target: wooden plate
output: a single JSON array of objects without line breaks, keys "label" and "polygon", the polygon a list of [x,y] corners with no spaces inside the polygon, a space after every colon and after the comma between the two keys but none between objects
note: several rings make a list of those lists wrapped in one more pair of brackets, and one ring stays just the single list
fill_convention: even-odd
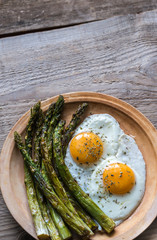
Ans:
[{"label": "wooden plate", "polygon": [[[148,227],[155,218],[157,214],[157,134],[156,130],[147,118],[146,118],[138,111],[127,103],[113,97],[101,94],[89,92],[80,92],[76,93],[72,93],[64,94],[65,100],[65,109],[63,114],[63,118],[69,121],[73,112],[74,112],[80,102],[89,102],[89,107],[86,115],[93,113],[108,113],[115,117],[126,134],[133,135],[135,138],[137,144],[143,155],[146,165],[146,190],[142,202],[130,218],[126,220],[116,228],[114,233],[108,237],[106,234],[100,235],[96,234],[92,239],[99,240],[105,240],[109,239],[116,240],[126,240],[133,239]],[[30,112],[29,111],[23,115],[11,130],[5,142],[2,150],[0,163],[1,167],[1,188],[4,199],[11,213],[18,223],[30,234],[35,238],[36,238],[31,216],[28,206],[24,184],[23,160],[19,152],[15,147],[13,136],[15,130],[20,133],[24,132],[26,125],[28,121]],[[42,102],[42,107],[44,111],[48,108],[49,104],[56,100],[57,96]]]}]

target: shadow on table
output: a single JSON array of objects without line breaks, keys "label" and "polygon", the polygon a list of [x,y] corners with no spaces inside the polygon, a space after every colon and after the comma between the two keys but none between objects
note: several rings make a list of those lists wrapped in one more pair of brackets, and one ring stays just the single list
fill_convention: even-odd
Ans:
[{"label": "shadow on table", "polygon": [[28,234],[29,233],[23,232],[22,232],[18,238],[17,240],[36,240]]}]

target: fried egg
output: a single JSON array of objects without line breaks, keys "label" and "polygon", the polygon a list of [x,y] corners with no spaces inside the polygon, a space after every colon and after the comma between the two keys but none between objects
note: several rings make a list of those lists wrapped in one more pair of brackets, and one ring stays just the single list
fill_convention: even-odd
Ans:
[{"label": "fried egg", "polygon": [[85,119],[76,130],[71,141],[68,146],[65,159],[65,162],[74,178],[80,186],[104,212],[106,214],[114,220],[117,225],[129,217],[139,204],[144,194],[145,188],[145,174],[146,176],[145,163],[143,157],[134,139],[130,136],[126,135],[120,127],[118,122],[111,116],[107,114],[94,114]]}]

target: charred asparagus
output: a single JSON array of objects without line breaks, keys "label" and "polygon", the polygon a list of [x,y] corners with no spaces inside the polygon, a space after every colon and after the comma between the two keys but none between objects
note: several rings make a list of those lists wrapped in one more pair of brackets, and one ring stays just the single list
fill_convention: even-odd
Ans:
[{"label": "charred asparagus", "polygon": [[42,176],[40,172],[36,167],[33,161],[29,155],[24,144],[23,145],[22,140],[20,136],[16,131],[14,134],[14,138],[17,145],[20,150],[23,157],[26,163],[34,177],[39,187],[45,196],[50,202],[52,205],[60,214],[69,226],[74,230],[81,236],[88,236],[93,235],[93,233],[88,226],[84,226],[78,217],[71,212],[61,201],[53,190],[53,189],[48,186],[46,182]]},{"label": "charred asparagus", "polygon": [[[25,181],[26,189],[28,200],[29,205],[30,209],[33,219],[36,232],[38,238],[42,240],[45,239],[49,239],[49,234],[46,225],[42,216],[40,208],[38,202],[35,188],[31,174],[29,169],[27,165],[24,162]],[[39,113],[40,107],[40,102],[38,102],[31,110],[31,116],[26,129],[26,133],[25,140],[27,148],[27,149],[31,155],[32,149],[32,128],[34,125],[36,120]]]},{"label": "charred asparagus", "polygon": [[82,116],[88,105],[87,103],[83,103],[83,104],[79,106],[76,112],[77,113],[74,113],[70,122],[67,127],[66,126],[65,132],[63,136],[62,142],[63,148],[63,156],[65,157],[67,147],[70,140],[74,132],[74,131],[79,123],[80,123],[81,118],[80,117]]},{"label": "charred asparagus", "polygon": [[[71,234],[69,230],[65,225],[62,219],[59,215],[53,208],[51,204],[48,205],[44,199],[44,198],[42,194],[38,188],[36,188],[37,196],[38,200],[41,210],[42,213],[51,237],[51,239],[55,239],[59,240],[60,239],[65,240],[70,238],[71,236]],[[45,122],[44,116],[41,109],[40,110],[39,115],[37,120],[36,123],[35,129],[34,146],[34,159],[33,159],[36,164],[36,166],[40,168],[42,164],[42,160],[40,143],[42,130],[44,126]],[[61,238],[58,235],[58,230],[60,234]],[[52,111],[52,106],[50,107],[51,111]],[[46,124],[48,125],[48,121]],[[53,113],[48,113],[51,114]]]},{"label": "charred asparagus", "polygon": [[62,147],[61,137],[62,135],[62,130],[64,123],[64,121],[60,121],[58,125],[55,129],[53,137],[53,150],[57,168],[60,175],[64,183],[68,188],[73,196],[77,199],[80,204],[89,214],[93,216],[93,217],[102,227],[108,233],[112,232],[115,226],[115,225],[114,221],[107,216],[92,200],[80,187],[74,179],[71,174],[67,166],[65,165],[63,156]]}]

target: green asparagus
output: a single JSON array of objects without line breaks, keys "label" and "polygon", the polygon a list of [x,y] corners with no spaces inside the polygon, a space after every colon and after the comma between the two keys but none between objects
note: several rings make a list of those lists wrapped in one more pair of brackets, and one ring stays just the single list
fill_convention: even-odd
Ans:
[{"label": "green asparagus", "polygon": [[[46,167],[47,165],[47,170],[49,173],[52,178],[52,176],[53,174],[56,180],[56,176],[54,174],[54,170],[52,166],[51,167],[52,151],[53,147],[52,146],[52,137],[54,129],[57,123],[59,118],[59,117],[55,115],[58,114],[60,107],[57,106],[60,105],[56,103],[55,110],[53,116],[51,120],[50,128],[48,130],[48,135],[47,140],[45,143],[45,147],[43,144],[45,151],[45,157],[47,160],[47,164],[45,163]],[[67,201],[69,207],[69,198],[71,201],[70,206],[71,210],[76,212],[91,229],[93,230],[97,229],[97,225],[84,211],[74,199],[72,200],[72,195],[71,197],[69,192],[68,194],[68,198],[67,198],[67,194],[63,194],[63,198],[68,200]],[[66,129],[67,130],[65,134],[66,135],[67,135],[68,140],[67,138],[66,144],[64,144],[65,149],[72,135],[72,132],[76,127],[80,121],[80,118],[81,116],[84,112],[87,106],[86,102],[85,104],[84,102],[78,109],[76,113],[74,114],[73,115],[72,119]],[[60,186],[60,188],[62,188],[61,185],[56,181],[57,186]],[[46,148],[46,144],[48,147],[48,153],[46,149]],[[63,193],[65,193],[64,189],[63,188]],[[71,205],[72,202],[73,208]]]},{"label": "green asparagus", "polygon": [[[71,237],[71,233],[67,227],[64,223],[62,219],[59,214],[55,211],[51,204],[48,204],[48,207],[52,218],[59,232],[62,239],[65,240],[70,238]],[[44,164],[42,164],[42,167],[41,172],[44,179],[48,187],[53,189],[53,187],[48,176],[46,169]]]},{"label": "green asparagus", "polygon": [[[52,134],[51,131],[53,131],[54,128],[59,120],[61,111],[62,111],[64,103],[64,98],[61,96],[59,96],[57,102],[50,105],[50,106],[45,116],[45,120],[43,126],[41,140],[42,138],[41,144],[42,148],[46,145],[46,150],[50,149],[51,146],[52,148],[52,142],[51,144],[52,139],[50,139]],[[62,219],[59,215],[53,208],[51,204],[49,204],[49,210],[51,214],[53,220],[63,240],[69,239],[71,237],[71,233],[67,227],[64,223]],[[50,188],[53,188],[49,177],[43,160],[44,156],[44,152],[42,155],[43,155],[41,166],[41,172],[47,184]],[[53,108],[52,106],[53,104]],[[47,140],[48,138],[48,142]]]},{"label": "green asparagus", "polygon": [[[62,111],[64,103],[64,99],[62,95],[60,95],[57,100],[56,103],[52,103],[49,107],[46,113],[45,120],[42,131],[42,139],[46,140],[47,138],[50,139],[51,135],[51,126],[53,127],[54,122],[52,121],[54,121],[52,117],[53,115],[58,116],[58,120],[59,119],[61,111]],[[56,120],[57,122],[57,119]],[[42,142],[41,143],[42,145]]]},{"label": "green asparagus", "polygon": [[29,121],[26,128],[26,132],[25,141],[27,149],[30,155],[32,151],[32,127],[33,127],[35,123],[40,110],[40,100],[39,102],[34,105],[34,107],[29,111],[31,112]]},{"label": "green asparagus", "polygon": [[92,231],[95,231],[98,227],[98,226],[94,220],[92,219],[91,218],[84,210],[79,204],[72,196],[70,192],[66,189],[66,192],[69,199],[75,209],[82,220],[89,226]]},{"label": "green asparagus", "polygon": [[51,160],[53,156],[52,149],[52,147],[53,143],[52,145],[53,138],[52,140],[53,132],[55,127],[59,121],[60,117],[61,114],[57,114],[59,115],[54,116],[51,121],[47,132],[47,138],[45,139],[46,138],[42,139],[43,146],[45,141],[46,143],[46,144],[50,158]]},{"label": "green asparagus", "polygon": [[[45,178],[47,179],[49,177],[51,180],[54,189],[58,196],[61,200],[67,207],[69,210],[75,214],[77,214],[77,213],[70,201],[66,193],[66,192],[57,176],[57,175],[52,165],[51,159],[51,155],[49,149],[50,148],[52,148],[51,141],[52,143],[51,135],[53,135],[53,131],[59,119],[58,117],[62,108],[64,102],[64,98],[61,96],[60,95],[55,105],[50,124],[48,129],[47,142],[45,138],[46,137],[42,137],[42,151],[43,161],[44,167],[43,165],[44,176],[48,173],[48,177]],[[47,122],[47,127],[48,125],[48,120]],[[84,221],[81,222],[84,224],[86,224],[82,222]],[[46,172],[45,170],[46,167]]]},{"label": "green asparagus", "polygon": [[66,126],[65,132],[63,136],[62,142],[63,148],[63,157],[65,157],[67,147],[70,140],[74,132],[74,131],[79,123],[80,123],[81,118],[80,117],[82,116],[88,105],[87,103],[83,103],[83,104],[79,106],[76,112],[77,113],[74,113],[70,122],[67,127]]},{"label": "green asparagus", "polygon": [[[45,145],[43,141],[42,149],[43,151],[43,162],[44,164],[43,169],[44,175],[42,176],[46,177],[46,179],[50,178],[52,183],[55,191],[60,199],[73,214],[77,216],[85,227],[86,227],[86,223],[82,221],[82,220],[79,216],[76,210],[71,203],[66,193],[66,192],[57,176],[55,171],[52,165],[47,146],[45,141]],[[46,168],[46,172],[45,170],[44,168]],[[48,174],[48,176],[44,176]]]},{"label": "green asparagus", "polygon": [[37,199],[35,188],[34,186],[32,177],[29,171],[27,166],[25,165],[24,164],[25,178],[25,182],[27,195],[29,206],[33,220],[36,232],[38,239],[43,240],[49,240],[49,234],[47,228],[43,219],[42,216],[41,212]]},{"label": "green asparagus", "polygon": [[44,198],[39,189],[36,191],[39,191],[39,195],[38,193],[37,196],[39,204],[42,214],[44,220],[48,229],[51,239],[52,240],[62,240],[57,229],[56,228],[56,227],[49,213],[48,208],[44,200]]},{"label": "green asparagus", "polygon": [[42,128],[44,120],[44,115],[41,109],[40,109],[38,118],[36,122],[35,130],[34,143],[34,162],[38,165],[36,166],[40,168],[41,166],[41,160],[42,158],[41,153],[41,145],[40,147],[41,143],[40,145],[41,140],[41,136]]},{"label": "green asparagus", "polygon": [[[26,189],[28,200],[29,205],[33,219],[36,232],[38,238],[42,240],[45,239],[49,239],[49,234],[45,223],[42,216],[40,208],[38,202],[35,188],[31,174],[27,165],[24,162],[25,181]],[[31,116],[26,129],[26,133],[25,140],[27,148],[27,149],[31,155],[32,152],[32,127],[33,127],[37,117],[39,113],[40,107],[40,102],[38,102],[31,110]]]},{"label": "green asparagus", "polygon": [[53,151],[56,164],[58,171],[64,183],[68,188],[73,196],[77,199],[80,204],[101,226],[108,233],[112,232],[115,226],[115,225],[114,221],[107,216],[92,200],[80,187],[74,179],[71,174],[68,168],[65,164],[63,156],[62,147],[61,137],[62,133],[62,126],[64,125],[64,121],[60,121],[58,125],[55,129],[53,137]]},{"label": "green asparagus", "polygon": [[[62,240],[65,240],[70,238],[71,236],[71,234],[67,227],[65,225],[62,219],[59,215],[53,208],[51,204],[47,205],[46,202],[43,201],[43,197],[42,194],[38,188],[36,188],[37,196],[38,200],[41,210],[42,213],[48,229],[50,233],[51,239],[59,239],[57,230],[55,229],[54,225],[55,223],[55,225],[59,232]],[[34,141],[34,159],[33,159],[36,164],[36,166],[40,168],[42,164],[42,159],[40,146],[40,142],[43,125],[44,121],[44,117],[42,111],[43,110],[40,110],[38,118],[36,122],[36,126]],[[53,237],[51,233],[51,231],[53,233]],[[48,181],[47,177],[46,180]],[[52,221],[51,219],[52,217]]]},{"label": "green asparagus", "polygon": [[93,233],[87,225],[85,228],[79,218],[70,211],[69,210],[58,197],[51,187],[50,189],[46,182],[42,176],[40,172],[36,167],[33,161],[29,155],[24,144],[23,143],[20,135],[16,132],[14,134],[14,138],[17,145],[17,146],[21,152],[22,155],[26,163],[34,177],[39,187],[45,196],[50,202],[52,205],[60,214],[69,226],[74,230],[81,236],[89,236],[93,235]]},{"label": "green asparagus", "polygon": [[[42,138],[42,147],[44,167],[43,170],[44,177],[45,175],[45,168],[53,184],[53,186],[56,192],[60,198],[64,203],[73,213],[78,214],[79,217],[83,219],[84,223],[88,225],[91,229],[95,230],[97,228],[97,224],[84,212],[82,208],[78,206],[78,202],[74,204],[74,199],[71,204],[65,190],[57,177],[51,162],[52,158],[52,141],[53,141],[52,137],[54,129],[58,121],[60,116],[56,115],[60,113],[61,109],[64,102],[62,97],[60,96],[57,101],[54,110],[50,124],[49,129],[48,127],[47,142],[45,138]],[[80,117],[86,109],[87,105],[86,103],[85,103],[80,106],[79,107],[76,113],[77,114],[74,114],[72,119],[69,125],[69,127],[67,127],[68,136],[68,138],[71,133],[72,130],[75,129],[80,120]]]},{"label": "green asparagus", "polygon": [[[45,203],[43,195],[36,185],[35,184],[36,195],[37,193],[37,198],[42,215],[46,225],[49,232],[50,238],[53,240],[62,240],[56,227],[49,213],[48,212],[48,208],[46,203]],[[33,157],[34,162],[39,169],[41,165],[41,157],[42,159],[40,148],[40,142],[42,127],[44,120],[44,116],[42,111],[40,108],[40,110],[36,118],[38,118],[37,119],[34,125],[33,122],[31,122],[32,128],[32,136],[30,135],[30,139],[31,137],[33,138],[33,132],[35,132],[34,141],[34,159]],[[27,146],[27,150],[29,149]],[[31,125],[30,128],[31,130]],[[33,127],[34,126],[34,129]]]},{"label": "green asparagus", "polygon": [[49,107],[46,113],[45,120],[42,131],[42,135],[44,136],[48,133],[47,132],[49,126],[49,123],[52,117],[53,111],[54,113],[55,103],[52,103]]},{"label": "green asparagus", "polygon": [[50,142],[52,141],[52,137],[54,128],[58,122],[60,117],[60,115],[63,109],[64,103],[64,99],[62,95],[60,95],[57,100],[55,104],[55,106],[52,118],[51,119],[47,133],[47,138],[49,141]]},{"label": "green asparagus", "polygon": [[68,198],[66,192],[58,178],[54,169],[52,165],[51,160],[49,157],[48,149],[47,148],[45,143],[45,147],[43,144],[42,149],[44,154],[42,155],[44,156],[43,159],[44,165],[48,174],[49,178],[49,180],[50,178],[54,189],[58,196],[67,207],[67,208],[75,214],[76,214],[76,212]]},{"label": "green asparagus", "polygon": [[62,239],[65,240],[70,239],[72,237],[71,233],[67,227],[64,223],[61,217],[53,208],[49,201],[47,201],[47,205],[51,216],[53,221],[59,232]]},{"label": "green asparagus", "polygon": [[[62,147],[64,154],[64,155],[66,154],[66,150],[70,140],[77,126],[80,122],[80,118],[83,114],[86,109],[88,105],[87,103],[83,103],[83,104],[79,106],[75,114],[73,114],[72,118],[69,124],[66,128],[65,132],[62,139],[63,146]],[[97,229],[98,226],[97,225],[91,218],[83,209],[78,203],[71,195],[66,188],[66,190],[67,194],[74,208],[75,208],[79,215],[88,226],[93,230]]]}]

